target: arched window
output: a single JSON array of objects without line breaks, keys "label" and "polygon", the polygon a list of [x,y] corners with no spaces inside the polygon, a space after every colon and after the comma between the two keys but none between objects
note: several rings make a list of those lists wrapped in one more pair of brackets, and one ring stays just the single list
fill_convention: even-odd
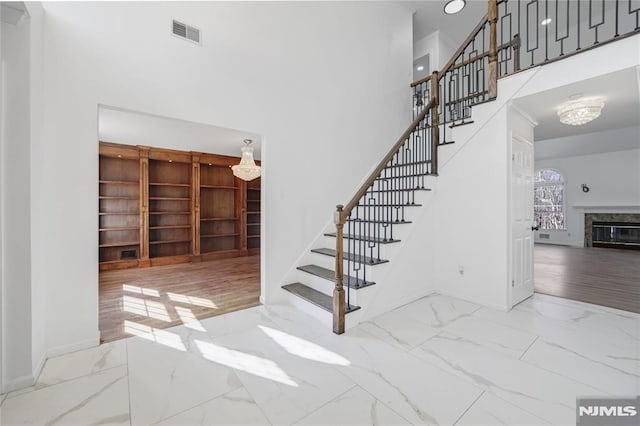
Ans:
[{"label": "arched window", "polygon": [[534,219],[536,224],[538,224],[541,230],[566,230],[565,215],[564,180],[562,174],[555,170],[551,169],[542,169],[535,172],[534,191]]}]

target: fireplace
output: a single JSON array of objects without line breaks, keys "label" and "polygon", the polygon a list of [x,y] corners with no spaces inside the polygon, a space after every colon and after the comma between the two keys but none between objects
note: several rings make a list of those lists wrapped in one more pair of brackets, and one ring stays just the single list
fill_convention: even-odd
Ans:
[{"label": "fireplace", "polygon": [[585,245],[588,247],[603,247],[640,250],[640,214],[585,214]]}]

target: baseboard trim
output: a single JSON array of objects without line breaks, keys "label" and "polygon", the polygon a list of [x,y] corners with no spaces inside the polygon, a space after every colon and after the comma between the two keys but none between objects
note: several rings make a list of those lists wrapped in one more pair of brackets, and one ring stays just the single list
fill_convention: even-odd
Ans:
[{"label": "baseboard trim", "polygon": [[81,350],[86,349],[93,347],[99,346],[100,342],[99,333],[96,337],[77,342],[48,349],[46,353],[46,359],[50,358]]},{"label": "baseboard trim", "polygon": [[33,374],[29,374],[10,380],[8,380],[3,383],[3,387],[1,391],[4,394],[18,390],[31,386],[35,383],[35,378]]}]

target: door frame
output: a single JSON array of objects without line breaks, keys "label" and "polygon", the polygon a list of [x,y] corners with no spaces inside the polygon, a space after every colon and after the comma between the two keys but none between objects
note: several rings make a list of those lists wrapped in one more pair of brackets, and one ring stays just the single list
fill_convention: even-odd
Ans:
[{"label": "door frame", "polygon": [[[512,194],[513,152],[513,145],[514,139],[518,139],[526,141],[531,141],[532,147],[532,167],[534,163],[535,147],[534,128],[538,123],[525,112],[510,101],[507,106],[508,110],[508,119],[507,123],[508,139],[507,148],[508,164],[507,177],[508,223],[507,241],[508,253],[508,272],[506,286],[508,287],[506,305],[509,309],[533,295],[533,291],[525,298],[513,304],[514,289],[512,285],[514,281],[514,252],[515,248],[513,242],[513,223],[515,203]],[[536,278],[533,273],[534,251],[531,249],[532,281]]]}]

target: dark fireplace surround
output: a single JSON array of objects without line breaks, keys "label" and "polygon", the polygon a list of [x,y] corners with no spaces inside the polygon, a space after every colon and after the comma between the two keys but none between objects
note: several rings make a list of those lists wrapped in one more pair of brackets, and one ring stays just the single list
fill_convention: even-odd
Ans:
[{"label": "dark fireplace surround", "polygon": [[640,214],[612,213],[585,213],[585,247],[602,247],[640,250]]}]

